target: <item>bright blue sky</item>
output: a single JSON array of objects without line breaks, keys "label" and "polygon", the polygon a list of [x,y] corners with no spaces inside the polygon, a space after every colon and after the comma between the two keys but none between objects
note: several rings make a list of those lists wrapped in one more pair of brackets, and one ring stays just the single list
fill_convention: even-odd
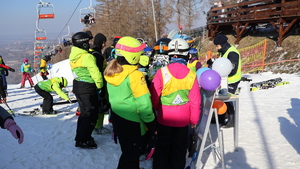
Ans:
[{"label": "bright blue sky", "polygon": [[[1,22],[0,27],[0,39],[4,40],[10,37],[15,37],[23,39],[25,38],[30,40],[31,36],[34,41],[34,37],[36,28],[37,8],[36,10],[37,4],[41,1],[37,0],[1,0],[0,5],[0,18]],[[81,0],[41,0],[44,2],[48,2],[54,5],[55,15],[55,19],[46,19],[40,20],[39,28],[46,30],[48,39],[55,39],[59,34],[66,24],[75,9],[80,1]],[[69,23],[71,33],[81,31],[84,27],[79,20],[80,13],[80,9],[90,6],[90,0],[82,0],[80,4]],[[67,27],[60,36],[68,34]],[[92,5],[96,5],[96,0],[92,0]],[[46,8],[45,10],[46,14],[48,11]]]}]

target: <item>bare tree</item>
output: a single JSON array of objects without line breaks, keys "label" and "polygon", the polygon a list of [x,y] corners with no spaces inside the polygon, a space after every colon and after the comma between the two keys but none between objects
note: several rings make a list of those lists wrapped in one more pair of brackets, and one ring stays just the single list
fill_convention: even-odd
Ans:
[{"label": "bare tree", "polygon": [[[92,30],[93,34],[100,32],[107,36],[108,39],[111,39],[115,36],[131,36],[137,38],[142,38],[146,40],[152,45],[155,41],[155,33],[152,8],[151,1],[147,0],[97,0],[98,4],[95,6],[96,12],[96,23],[94,27],[90,27],[87,29]],[[156,24],[159,36],[164,33],[167,24],[170,23],[171,14],[170,9],[166,5],[165,0],[153,0],[155,8]]]}]

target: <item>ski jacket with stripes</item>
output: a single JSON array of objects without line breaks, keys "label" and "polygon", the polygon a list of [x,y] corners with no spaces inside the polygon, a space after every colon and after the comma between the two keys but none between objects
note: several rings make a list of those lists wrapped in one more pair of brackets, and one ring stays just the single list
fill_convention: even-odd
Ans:
[{"label": "ski jacket with stripes", "polygon": [[[201,99],[199,87],[198,82],[196,78],[196,73],[189,69],[186,65],[178,63],[172,63],[167,66],[167,74],[164,68],[159,69],[153,79],[150,87],[151,97],[153,107],[157,112],[157,119],[159,123],[166,126],[175,127],[183,127],[189,124],[197,124],[199,120],[200,114],[200,103]],[[166,80],[166,76],[170,76],[170,80]]]},{"label": "ski jacket with stripes", "polygon": [[65,100],[69,100],[69,98],[62,90],[60,86],[60,83],[62,83],[62,78],[58,77],[54,77],[54,78],[44,81],[41,81],[36,84],[40,87],[39,88],[47,92],[53,92],[55,91],[59,96]]},{"label": "ski jacket with stripes", "polygon": [[138,67],[131,65],[122,65],[123,69],[122,73],[117,73],[111,76],[104,76],[107,82],[107,85],[109,100],[113,112],[119,116],[129,121],[139,123],[141,131],[141,135],[144,135],[146,132],[146,123],[150,123],[154,121],[155,118],[152,107],[149,90],[147,86],[145,78],[142,72],[138,71]]},{"label": "ski jacket with stripes", "polygon": [[30,64],[26,64],[23,62],[21,66],[20,71],[20,72],[24,73],[22,72],[29,73],[32,71],[31,66]]},{"label": "ski jacket with stripes", "polygon": [[93,83],[96,85],[97,89],[101,89],[103,87],[103,83],[102,76],[96,64],[96,58],[87,51],[74,46],[71,48],[71,52],[69,56],[70,62],[71,67],[74,78],[74,80],[80,81],[82,82]]}]

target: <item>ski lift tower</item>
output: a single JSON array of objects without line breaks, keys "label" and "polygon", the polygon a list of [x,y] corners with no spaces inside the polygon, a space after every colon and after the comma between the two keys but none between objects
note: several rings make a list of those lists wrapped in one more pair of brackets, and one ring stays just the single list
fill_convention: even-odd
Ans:
[{"label": "ski lift tower", "polygon": [[44,2],[41,0],[40,1],[36,7],[37,12],[36,27],[35,35],[34,52],[34,68],[37,72],[38,67],[39,69],[40,57],[44,54],[45,50],[47,37],[46,30],[42,29],[39,28],[39,20],[42,19],[54,19],[55,15],[54,8],[53,4]]}]

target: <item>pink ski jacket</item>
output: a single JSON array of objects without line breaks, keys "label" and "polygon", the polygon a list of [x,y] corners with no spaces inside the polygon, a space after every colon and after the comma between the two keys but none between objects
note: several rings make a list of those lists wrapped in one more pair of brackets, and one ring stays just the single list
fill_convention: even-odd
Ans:
[{"label": "pink ski jacket", "polygon": [[[160,99],[162,91],[164,87],[162,73],[162,69],[159,69],[156,73],[152,81],[150,88],[151,98],[153,107],[157,113],[157,119],[159,123],[166,126],[175,127],[183,127],[189,124],[197,124],[199,120],[200,114],[200,106],[201,100],[200,89],[198,83],[197,78],[196,78],[192,87],[188,95],[189,100],[186,104],[180,105],[162,105]],[[179,63],[172,63],[167,66],[170,73],[177,79],[182,79],[186,77],[190,70],[187,66]]]}]

